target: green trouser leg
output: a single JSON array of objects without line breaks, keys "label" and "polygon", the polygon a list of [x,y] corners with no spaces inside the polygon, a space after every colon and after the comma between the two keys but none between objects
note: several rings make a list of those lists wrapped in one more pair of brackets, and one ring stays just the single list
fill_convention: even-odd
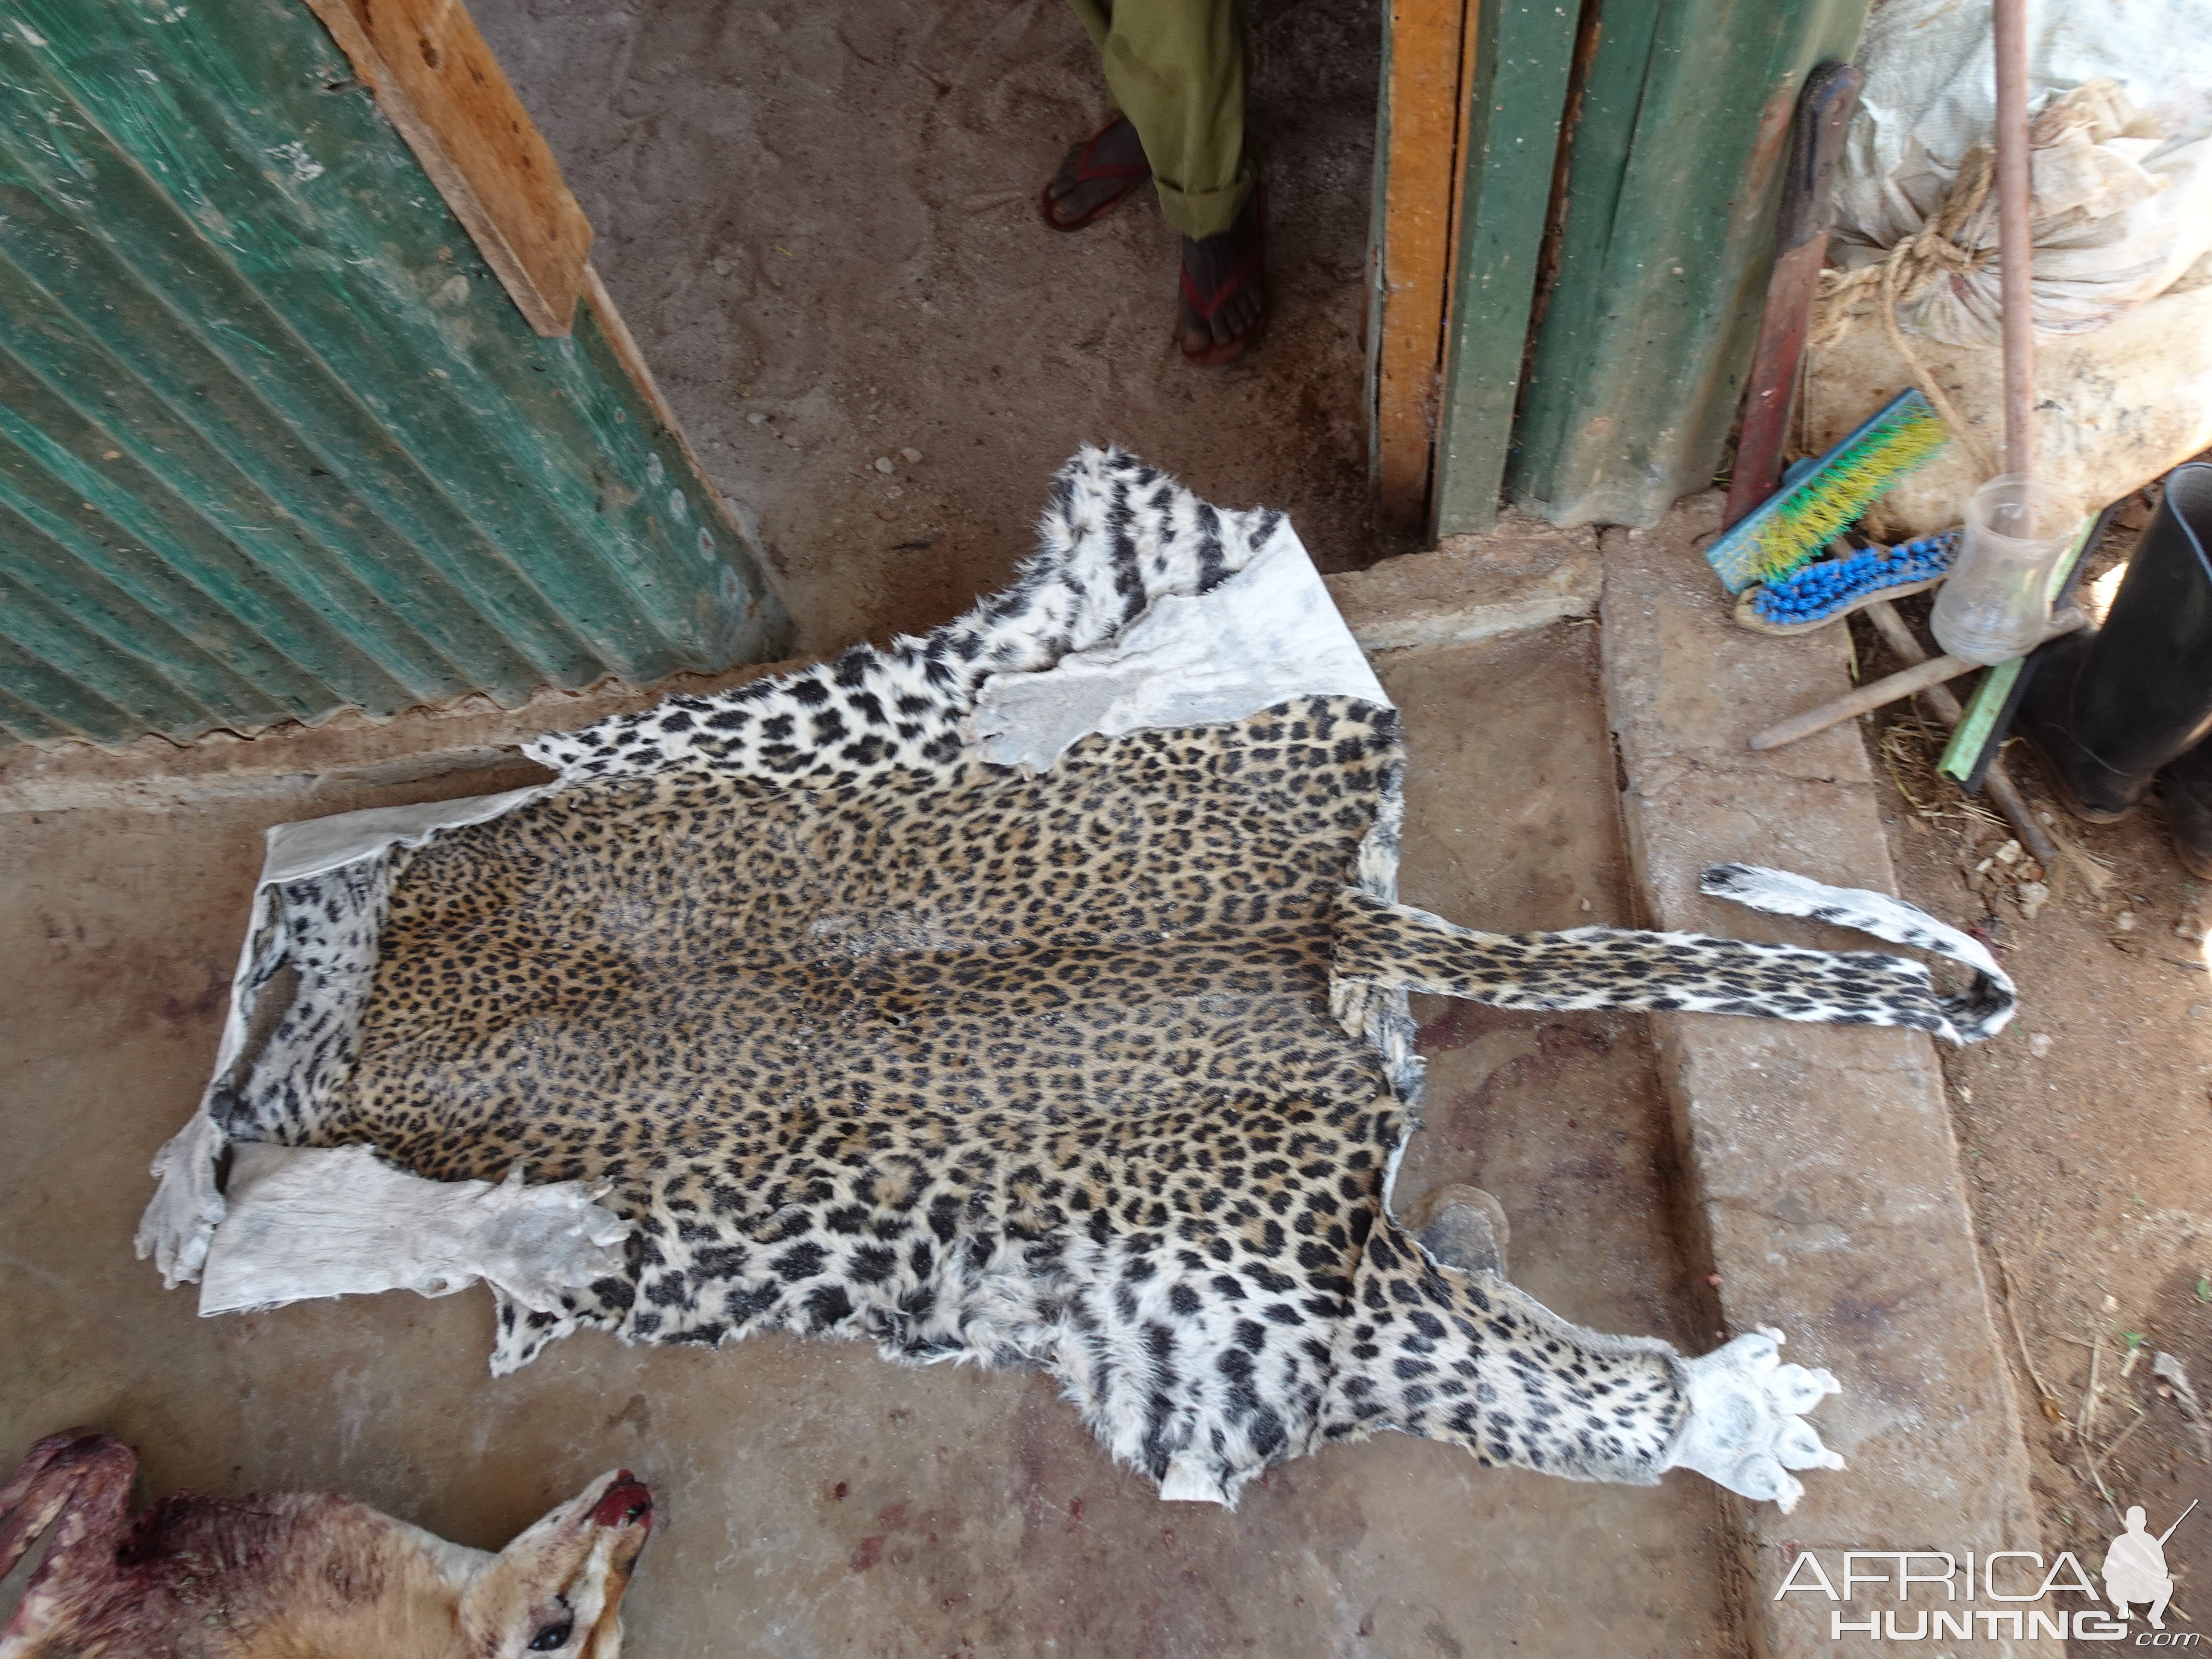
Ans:
[{"label": "green trouser leg", "polygon": [[1070,0],[1100,52],[1112,100],[1136,129],[1152,172],[1164,216],[1175,229],[1196,240],[1230,229],[1255,180],[1244,146],[1246,75],[1243,34],[1236,0]]}]

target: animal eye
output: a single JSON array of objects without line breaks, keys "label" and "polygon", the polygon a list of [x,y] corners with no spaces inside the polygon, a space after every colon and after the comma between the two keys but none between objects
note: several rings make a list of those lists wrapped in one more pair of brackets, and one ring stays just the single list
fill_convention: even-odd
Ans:
[{"label": "animal eye", "polygon": [[573,1620],[567,1620],[540,1631],[533,1637],[528,1645],[530,1651],[550,1651],[562,1648],[567,1644],[573,1632]]}]

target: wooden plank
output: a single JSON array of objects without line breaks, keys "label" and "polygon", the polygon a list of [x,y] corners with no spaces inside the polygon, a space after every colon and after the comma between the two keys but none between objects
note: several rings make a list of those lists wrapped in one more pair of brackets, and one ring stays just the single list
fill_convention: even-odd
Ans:
[{"label": "wooden plank", "polygon": [[1436,532],[1440,535],[1485,530],[1494,523],[1514,418],[1577,38],[1577,10],[1547,0],[1485,0],[1471,31],[1476,37],[1467,94],[1466,135],[1458,156],[1464,203],[1451,232],[1455,244],[1433,490]]},{"label": "wooden plank", "polygon": [[1387,13],[1388,64],[1384,185],[1378,301],[1376,420],[1377,509],[1386,524],[1411,527],[1425,520],[1436,437],[1447,287],[1452,259],[1452,222],[1461,182],[1457,160],[1463,116],[1462,81],[1473,41],[1469,0],[1392,0]]},{"label": "wooden plank", "polygon": [[[1875,682],[1862,684],[1846,695],[1786,719],[1757,732],[1747,743],[1752,750],[1765,750],[1790,744],[1841,722],[1978,670],[1983,665],[1948,654],[1923,661]],[[2088,620],[2085,612],[2070,607],[2054,614],[2038,645],[2086,627]]]},{"label": "wooden plank", "polygon": [[306,0],[344,52],[533,329],[543,336],[565,336],[586,286],[592,226],[566,185],[550,147],[528,115],[460,0]]},{"label": "wooden plank", "polygon": [[1559,268],[1531,357],[1505,482],[1510,501],[1558,524],[1655,525],[1676,497],[1709,485],[1740,404],[1773,261],[1775,218],[1798,92],[1815,63],[1850,59],[1863,27],[1868,0],[1627,0],[1605,7],[1601,42],[1587,78],[1570,156]]}]

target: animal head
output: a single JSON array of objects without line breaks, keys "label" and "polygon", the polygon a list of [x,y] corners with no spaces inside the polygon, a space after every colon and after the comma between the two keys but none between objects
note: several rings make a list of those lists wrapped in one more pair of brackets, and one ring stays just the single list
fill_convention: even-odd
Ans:
[{"label": "animal head", "polygon": [[556,1509],[526,1530],[472,1576],[459,1595],[456,1620],[468,1659],[520,1659],[527,1653],[552,1653],[568,1659],[616,1659],[622,1642],[618,1607],[653,1522],[653,1504],[650,1490],[624,1469],[602,1477],[578,1498]]},{"label": "animal head", "polygon": [[603,1475],[494,1554],[455,1545],[354,1501],[321,1493],[284,1493],[228,1501],[181,1492],[133,1519],[126,1508],[136,1458],[114,1438],[73,1430],[39,1443],[0,1492],[0,1573],[41,1533],[53,1532],[50,1550],[0,1640],[0,1659],[398,1659],[618,1658],[622,1633],[618,1607],[653,1523],[653,1495],[625,1469]]}]

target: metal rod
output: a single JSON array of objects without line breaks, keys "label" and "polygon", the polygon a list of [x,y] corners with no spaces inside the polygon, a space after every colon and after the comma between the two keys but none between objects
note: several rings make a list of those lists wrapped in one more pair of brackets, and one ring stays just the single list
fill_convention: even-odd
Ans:
[{"label": "metal rod", "polygon": [[2028,49],[2024,0],[1992,0],[1996,91],[1996,137],[2005,428],[2005,471],[2030,478],[2034,472],[2033,295],[2032,187],[2027,104]]},{"label": "metal rod", "polygon": [[[1766,750],[1794,742],[1834,725],[1985,665],[1947,654],[1860,687],[1847,695],[1780,722],[1753,735],[1747,743],[1753,750]],[[2089,618],[2081,610],[2070,607],[2054,615],[2038,644],[2086,626]]]},{"label": "metal rod", "polygon": [[[1992,759],[1984,772],[1984,788],[2011,825],[2027,854],[2047,871],[2055,866],[2059,850],[2042,827],[2000,759]],[[1927,660],[1927,654],[1891,601],[1881,599],[1862,607],[1894,653],[1910,666]],[[1935,685],[1921,694],[1928,707],[1947,727],[1955,727],[1965,714],[1961,704],[1946,688]]]},{"label": "metal rod", "polygon": [[2034,817],[2030,805],[1999,761],[1993,761],[1984,780],[1984,790],[1999,808],[2029,854],[2047,872],[2056,869],[2061,849]]}]

